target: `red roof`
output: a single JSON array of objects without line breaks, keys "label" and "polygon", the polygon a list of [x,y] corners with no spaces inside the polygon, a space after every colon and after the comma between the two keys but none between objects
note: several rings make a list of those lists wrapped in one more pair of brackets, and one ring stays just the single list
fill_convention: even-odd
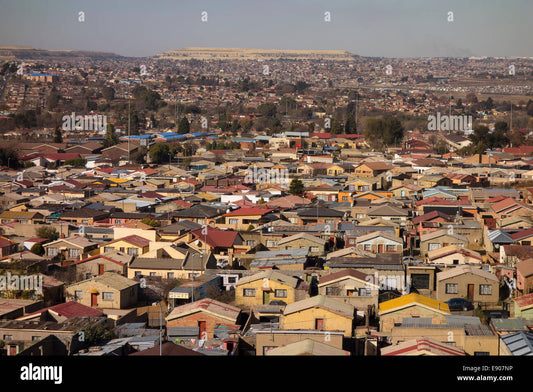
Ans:
[{"label": "red roof", "polygon": [[[191,232],[195,237],[195,239],[199,239],[206,242],[208,246],[215,247],[220,247],[227,248],[232,247],[237,236],[239,232],[231,230],[224,230],[208,226],[205,228],[200,228]],[[204,229],[207,229],[207,231],[204,235]]]},{"label": "red roof", "polygon": [[79,316],[84,317],[97,317],[103,315],[103,312],[79,303],[75,301],[70,301],[64,303],[41,309],[35,312],[31,313],[19,318],[30,318],[31,316],[40,314],[46,311],[51,311],[61,316],[68,318]]},{"label": "red roof", "polygon": [[529,228],[529,229],[524,230],[511,234],[510,237],[514,240],[518,240],[532,236],[533,236],[533,228]]},{"label": "red roof", "polygon": [[315,136],[322,139],[327,139],[331,138],[331,133],[312,133],[311,132],[310,137],[315,137]]},{"label": "red roof", "polygon": [[46,159],[55,160],[53,161],[62,160],[76,159],[80,157],[80,155],[76,153],[51,153],[47,154],[45,154],[41,155]]}]

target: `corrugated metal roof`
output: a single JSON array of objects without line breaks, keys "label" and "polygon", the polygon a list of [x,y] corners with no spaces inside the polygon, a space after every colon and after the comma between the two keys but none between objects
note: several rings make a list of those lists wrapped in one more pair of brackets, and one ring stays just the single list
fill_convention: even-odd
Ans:
[{"label": "corrugated metal roof", "polygon": [[533,333],[522,331],[514,333],[504,335],[501,339],[510,351],[513,356],[533,356]]}]

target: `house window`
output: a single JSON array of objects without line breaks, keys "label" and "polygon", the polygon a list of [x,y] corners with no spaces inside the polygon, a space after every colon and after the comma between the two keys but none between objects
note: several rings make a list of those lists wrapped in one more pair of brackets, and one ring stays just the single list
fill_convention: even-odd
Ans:
[{"label": "house window", "polygon": [[411,274],[411,278],[412,286],[417,289],[429,289],[430,281],[430,275],[428,274]]},{"label": "house window", "polygon": [[246,297],[255,297],[255,289],[251,288],[246,288],[244,289],[243,290],[243,296]]},{"label": "house window", "polygon": [[13,336],[11,335],[3,335],[3,340],[13,340]]},{"label": "house window", "polygon": [[247,240],[246,243],[247,246],[251,246],[251,247],[255,246],[256,242],[255,240]]},{"label": "house window", "polygon": [[230,284],[235,284],[237,282],[237,278],[234,276],[231,276],[227,277],[227,283]]},{"label": "house window", "polygon": [[102,295],[102,299],[105,300],[113,300],[114,298],[114,293],[110,292],[103,292]]},{"label": "house window", "polygon": [[360,295],[358,296],[371,296],[371,289],[369,288],[359,288],[358,294]]},{"label": "house window", "polygon": [[282,298],[286,298],[287,296],[287,290],[283,289],[276,289],[275,292],[275,297]]},{"label": "house window", "polygon": [[480,284],[479,289],[479,294],[482,295],[491,295],[492,293],[492,286],[490,285],[484,284]]},{"label": "house window", "polygon": [[32,336],[32,341],[37,341],[41,340],[41,336]]},{"label": "house window", "polygon": [[312,252],[319,252],[319,247],[311,247],[310,250]]},{"label": "house window", "polygon": [[388,252],[392,252],[396,251],[396,245],[386,245],[386,251]]},{"label": "house window", "polygon": [[114,249],[113,247],[104,247],[104,253],[112,252]]},{"label": "house window", "polygon": [[54,257],[58,255],[58,248],[49,247],[48,249],[47,247],[47,253],[46,253],[48,257]]},{"label": "house window", "polygon": [[174,279],[174,272],[168,272],[167,275],[167,279]]},{"label": "house window", "polygon": [[370,251],[371,249],[371,244],[365,244],[364,243],[363,248],[365,251]]},{"label": "house window", "polygon": [[128,248],[128,255],[133,256],[137,256],[139,253],[139,249],[137,248]]},{"label": "house window", "polygon": [[69,248],[68,254],[69,256],[69,258],[78,258],[80,254],[80,250],[78,249],[73,248]]},{"label": "house window", "polygon": [[238,222],[239,222],[237,218],[229,218],[229,224],[238,224]]},{"label": "house window", "polygon": [[74,295],[76,300],[77,299],[81,299],[83,296],[83,292],[80,290],[75,290]]},{"label": "house window", "polygon": [[438,249],[442,247],[442,244],[438,243],[429,243],[428,248],[429,251]]},{"label": "house window", "polygon": [[457,294],[458,292],[458,284],[456,283],[447,283],[445,287],[445,290],[446,294]]},{"label": "house window", "polygon": [[271,247],[276,247],[277,245],[277,241],[275,240],[267,240],[266,242],[266,246],[270,248]]},{"label": "house window", "polygon": [[156,272],[150,272],[149,275],[151,277],[156,277],[157,276]]}]

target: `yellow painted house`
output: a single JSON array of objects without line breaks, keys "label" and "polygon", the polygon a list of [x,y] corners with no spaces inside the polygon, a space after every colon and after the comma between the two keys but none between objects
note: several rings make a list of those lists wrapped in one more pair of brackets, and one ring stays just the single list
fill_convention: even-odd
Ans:
[{"label": "yellow painted house", "polygon": [[137,235],[130,235],[128,236],[119,238],[112,241],[106,243],[100,246],[100,252],[104,253],[112,251],[118,251],[127,254],[131,256],[136,256],[141,255],[149,251],[150,240]]},{"label": "yellow painted house", "polygon": [[307,297],[307,290],[303,289],[306,285],[301,279],[273,270],[266,270],[253,275],[241,278],[235,288],[235,304],[248,307],[259,305],[268,304],[272,301],[282,301],[288,304]]},{"label": "yellow painted house", "polygon": [[342,331],[345,337],[352,337],[354,334],[356,315],[356,309],[353,305],[321,295],[317,295],[306,299],[289,304],[285,308],[282,317],[281,316],[279,329],[294,330],[306,330],[337,331]]},{"label": "yellow painted house", "polygon": [[418,294],[412,293],[387,301],[380,303],[379,307],[380,331],[385,332],[390,332],[395,323],[401,323],[403,318],[418,317],[431,318],[433,324],[444,324],[446,316],[451,314],[449,307],[446,303],[427,297]]}]

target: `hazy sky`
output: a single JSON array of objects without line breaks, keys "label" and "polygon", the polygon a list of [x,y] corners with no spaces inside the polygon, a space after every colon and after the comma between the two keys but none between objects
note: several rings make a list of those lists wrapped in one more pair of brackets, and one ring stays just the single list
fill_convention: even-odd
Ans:
[{"label": "hazy sky", "polygon": [[[4,0],[0,0],[0,45],[32,46],[47,49],[91,50],[112,52],[127,56],[149,56],[166,51],[192,46],[211,47],[238,47],[274,49],[334,49],[345,50],[364,56],[400,57],[463,56],[510,56],[533,57],[533,0],[261,0]],[[202,21],[202,12],[207,12],[207,22]],[[453,22],[448,22],[449,12],[453,12]],[[85,21],[79,21],[80,12],[84,13]],[[331,17],[330,22],[325,21],[327,11]]]}]

